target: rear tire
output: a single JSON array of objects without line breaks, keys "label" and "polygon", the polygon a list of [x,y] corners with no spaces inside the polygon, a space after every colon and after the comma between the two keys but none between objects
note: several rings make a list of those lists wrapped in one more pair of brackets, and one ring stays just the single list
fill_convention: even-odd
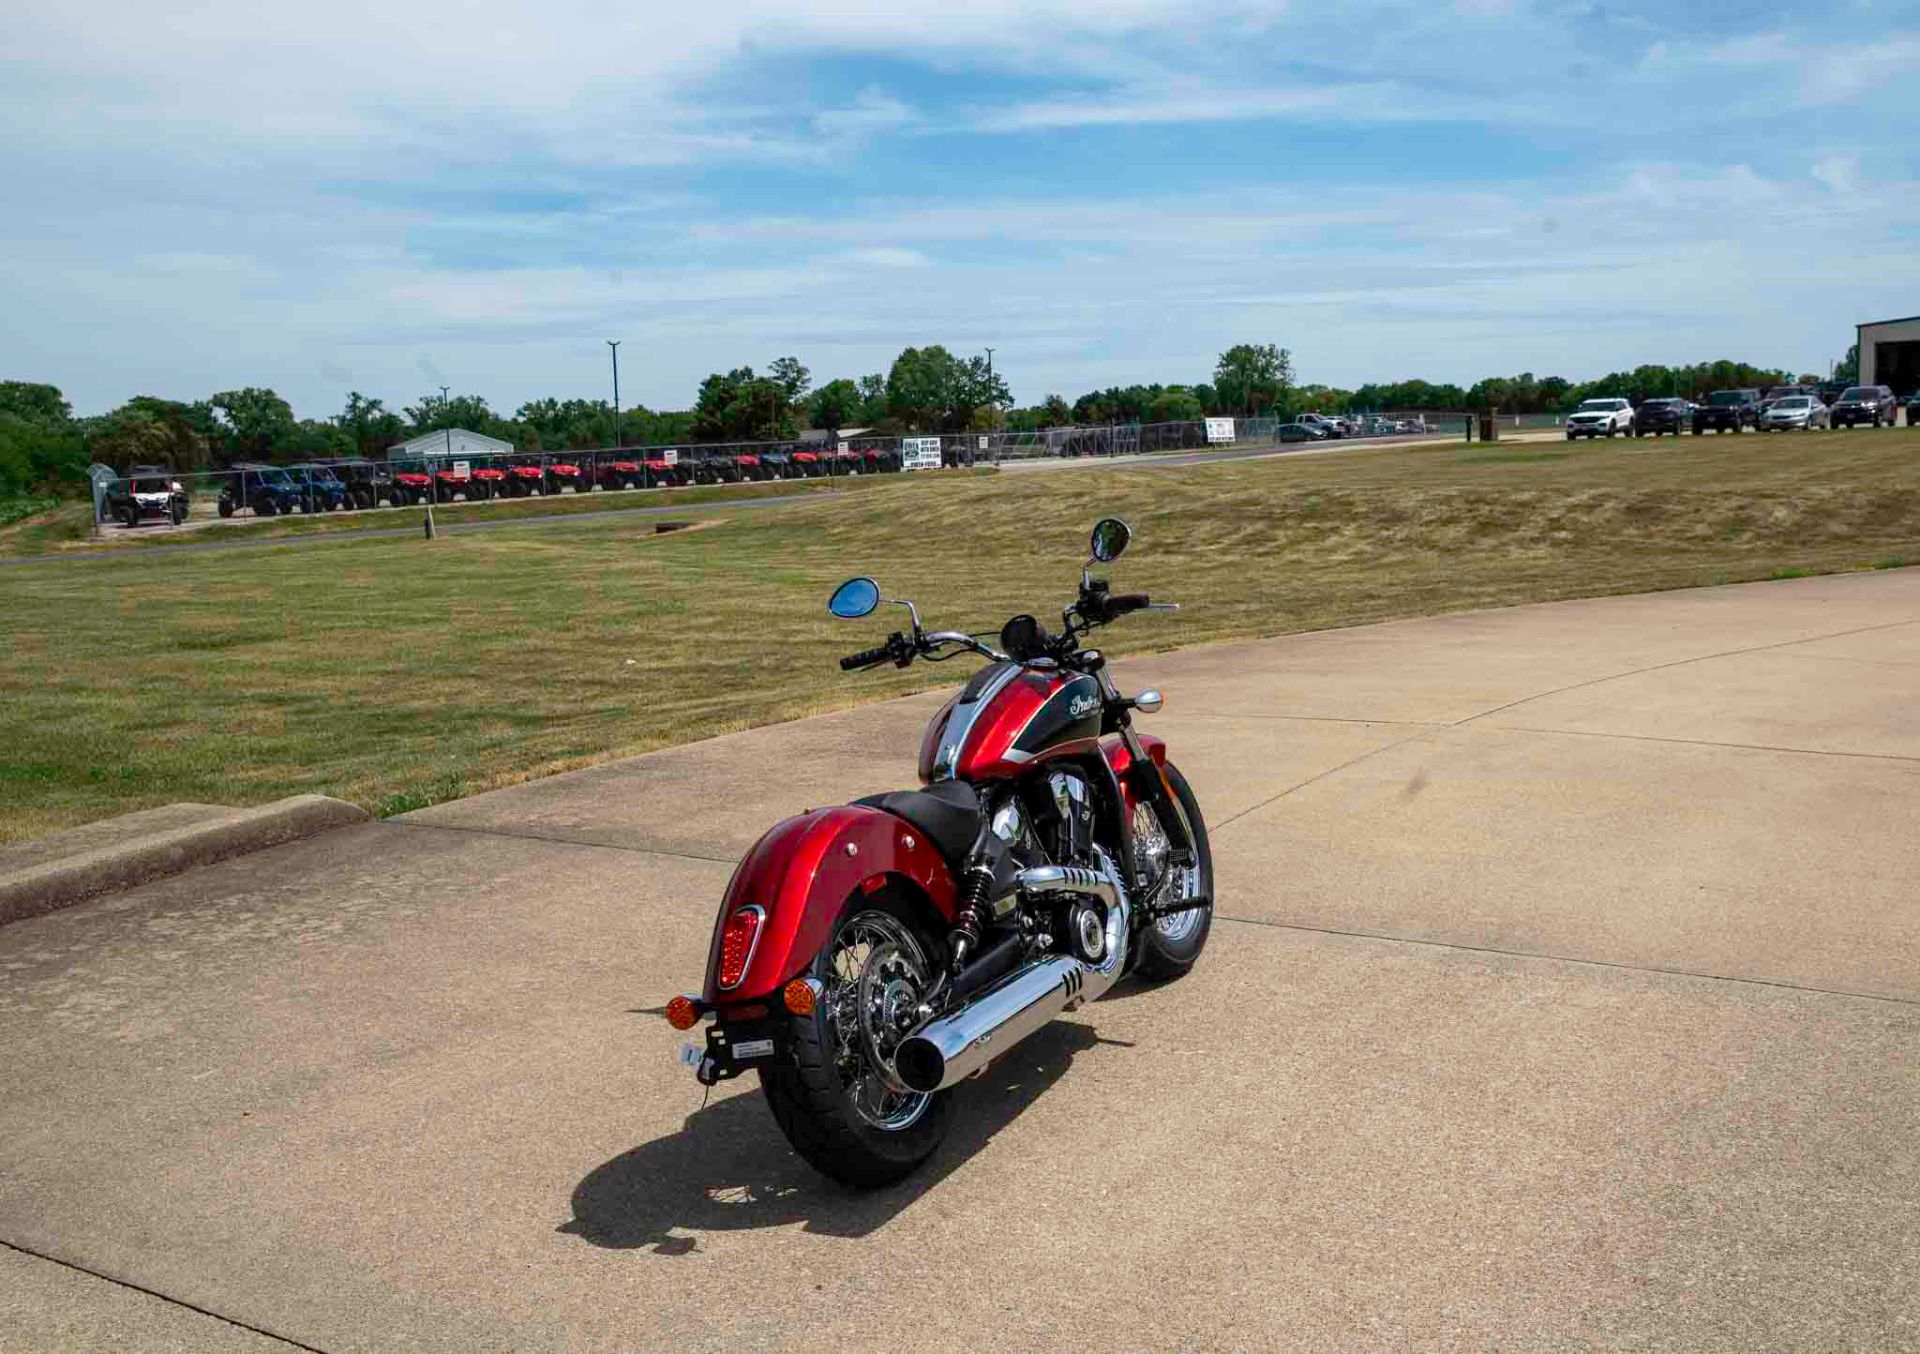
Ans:
[{"label": "rear tire", "polygon": [[[1184,928],[1157,923],[1142,930],[1137,972],[1148,979],[1169,980],[1184,976],[1196,964],[1209,936],[1215,906],[1211,903],[1198,912],[1198,923]],[[1193,842],[1200,891],[1210,896],[1215,883],[1209,836],[1197,799],[1183,774],[1171,762],[1165,766],[1166,777],[1173,790],[1177,804],[1187,822]],[[1177,923],[1187,914],[1175,914],[1163,920],[1168,924]]]},{"label": "rear tire", "polygon": [[[836,953],[847,948],[859,927],[875,927],[910,937],[919,949],[926,979],[932,980],[943,949],[901,904],[856,893],[845,905],[829,940],[809,966],[809,975],[827,985],[814,1015],[787,1017],[788,1047],[785,1057],[760,1067],[761,1084],[776,1122],[794,1149],[821,1173],[854,1187],[873,1188],[894,1183],[912,1172],[938,1148],[946,1133],[952,1110],[951,1095],[908,1096],[899,1116],[909,1119],[897,1128],[884,1128],[871,1121],[853,1102],[862,1082],[856,1080],[851,1093],[842,1072],[843,1039],[830,1010],[848,1009],[833,1000],[836,989],[846,990],[846,973],[834,963]],[[870,1061],[857,1064],[872,1075]]]}]

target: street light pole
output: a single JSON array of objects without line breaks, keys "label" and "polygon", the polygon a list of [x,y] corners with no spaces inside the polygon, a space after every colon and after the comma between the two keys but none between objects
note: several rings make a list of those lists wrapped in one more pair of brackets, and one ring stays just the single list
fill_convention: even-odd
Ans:
[{"label": "street light pole", "polygon": [[620,404],[618,378],[618,349],[621,341],[608,340],[607,343],[611,351],[612,365],[615,449],[618,450],[622,444],[620,420]]},{"label": "street light pole", "polygon": [[[435,526],[433,516],[433,506],[439,487],[438,472],[429,472],[427,485],[424,522],[424,534],[427,539],[435,539]],[[443,419],[443,433],[447,465],[451,465],[451,425],[444,422],[448,415],[448,386],[441,385],[443,401],[441,415]]]}]

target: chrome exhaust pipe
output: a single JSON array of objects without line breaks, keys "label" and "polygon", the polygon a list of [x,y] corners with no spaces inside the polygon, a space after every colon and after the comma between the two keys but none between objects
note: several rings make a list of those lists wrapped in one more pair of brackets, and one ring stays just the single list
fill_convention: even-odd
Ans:
[{"label": "chrome exhaust pipe", "polygon": [[1102,868],[1098,871],[1072,866],[1038,866],[1020,872],[1020,888],[1028,892],[1075,892],[1100,899],[1107,904],[1104,948],[1098,965],[1070,956],[1050,956],[1027,964],[953,1012],[929,1022],[901,1043],[895,1053],[895,1069],[902,1083],[918,1093],[946,1090],[985,1067],[992,1059],[1041,1028],[1078,1001],[1095,999],[1109,988],[1123,967],[1129,932],[1130,907],[1125,888],[1104,852],[1097,854]]}]

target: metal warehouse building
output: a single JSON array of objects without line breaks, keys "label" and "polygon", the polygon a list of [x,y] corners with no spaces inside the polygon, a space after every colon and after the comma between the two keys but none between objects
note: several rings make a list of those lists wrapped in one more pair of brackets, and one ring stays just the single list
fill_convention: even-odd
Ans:
[{"label": "metal warehouse building", "polygon": [[503,455],[514,451],[512,443],[460,428],[428,433],[392,447],[388,452],[389,459],[412,459],[426,457]]},{"label": "metal warehouse building", "polygon": [[1857,326],[1859,362],[1858,383],[1865,385],[1882,384],[1890,387],[1897,395],[1906,396],[1920,390],[1920,315],[1906,318],[1866,323]]}]

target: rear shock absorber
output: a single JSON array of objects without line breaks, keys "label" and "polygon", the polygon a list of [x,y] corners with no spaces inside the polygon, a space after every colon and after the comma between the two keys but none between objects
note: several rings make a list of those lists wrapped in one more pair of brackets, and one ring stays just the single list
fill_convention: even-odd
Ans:
[{"label": "rear shock absorber", "polygon": [[976,859],[966,873],[962,888],[959,908],[949,938],[952,970],[957,973],[965,964],[968,956],[979,947],[989,911],[989,902],[995,871],[983,860]]}]

